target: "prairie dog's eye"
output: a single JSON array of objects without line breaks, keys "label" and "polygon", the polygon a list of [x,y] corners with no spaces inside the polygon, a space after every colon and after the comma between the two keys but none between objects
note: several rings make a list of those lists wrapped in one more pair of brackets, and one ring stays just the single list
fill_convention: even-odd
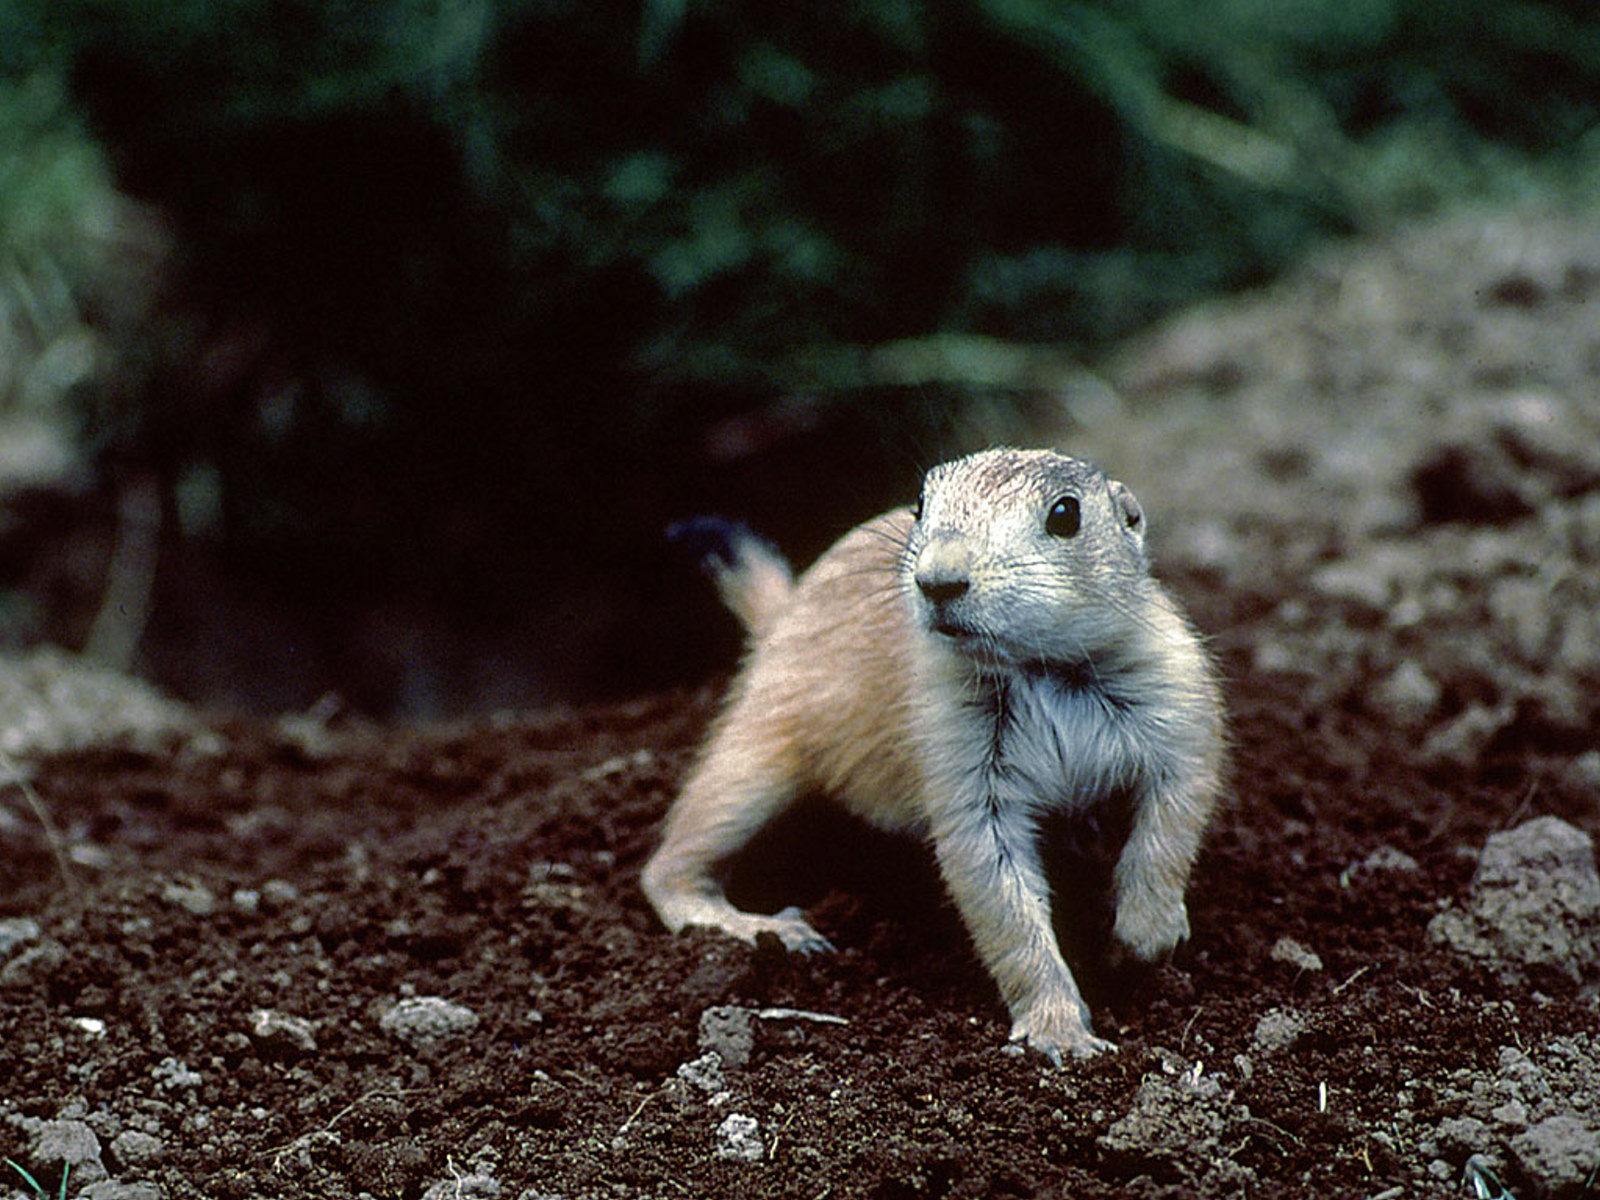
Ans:
[{"label": "prairie dog's eye", "polygon": [[911,511],[914,522],[920,522],[923,516],[924,504],[924,495],[920,493],[912,506]]},{"label": "prairie dog's eye", "polygon": [[1080,504],[1078,498],[1071,496],[1063,496],[1056,500],[1050,509],[1045,522],[1046,532],[1052,536],[1064,538],[1075,536],[1079,531],[1081,524]]}]

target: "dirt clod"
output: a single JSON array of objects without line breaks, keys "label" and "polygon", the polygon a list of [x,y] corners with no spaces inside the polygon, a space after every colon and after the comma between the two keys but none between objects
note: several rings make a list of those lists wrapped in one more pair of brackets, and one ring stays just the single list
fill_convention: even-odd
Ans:
[{"label": "dirt clod", "polygon": [[1523,967],[1549,967],[1580,980],[1600,969],[1600,873],[1596,870],[1593,842],[1588,834],[1554,817],[1543,817],[1487,839],[1465,908],[1443,912],[1429,925],[1430,936],[1465,955],[1490,960],[1512,979],[1524,977]]}]

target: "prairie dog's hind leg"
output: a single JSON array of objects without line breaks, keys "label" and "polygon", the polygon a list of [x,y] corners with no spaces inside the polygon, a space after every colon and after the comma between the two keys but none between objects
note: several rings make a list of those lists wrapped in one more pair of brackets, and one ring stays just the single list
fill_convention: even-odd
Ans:
[{"label": "prairie dog's hind leg", "polygon": [[715,873],[718,867],[746,847],[752,838],[795,798],[795,783],[781,765],[753,753],[750,746],[730,746],[715,739],[668,813],[661,845],[645,866],[641,880],[644,892],[666,928],[675,933],[689,926],[710,927],[752,944],[763,931],[774,934],[789,951],[808,954],[835,948],[811,926],[798,908],[790,907],[771,915],[741,911],[728,900]]}]

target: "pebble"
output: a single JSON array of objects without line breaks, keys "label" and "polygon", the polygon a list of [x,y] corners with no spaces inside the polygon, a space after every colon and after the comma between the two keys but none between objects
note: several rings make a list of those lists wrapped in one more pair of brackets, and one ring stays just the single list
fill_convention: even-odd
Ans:
[{"label": "pebble", "polygon": [[60,1164],[69,1170],[71,1180],[80,1185],[107,1180],[108,1173],[102,1162],[102,1151],[99,1138],[85,1121],[73,1119],[40,1121],[33,1131],[31,1158],[41,1163]]},{"label": "pebble", "polygon": [[218,899],[214,892],[202,883],[173,881],[166,884],[162,891],[162,899],[167,903],[184,910],[195,916],[204,917],[212,915],[218,906]]},{"label": "pebble", "polygon": [[1379,705],[1397,719],[1408,724],[1420,723],[1432,713],[1439,703],[1443,693],[1440,685],[1416,662],[1408,659],[1378,685],[1375,696]]},{"label": "pebble", "polygon": [[197,1072],[189,1068],[183,1060],[168,1056],[151,1069],[151,1075],[155,1078],[158,1089],[164,1091],[190,1091],[198,1089],[203,1081],[202,1076]]},{"label": "pebble", "polygon": [[1306,1027],[1306,1020],[1299,1013],[1283,1009],[1273,1009],[1262,1016],[1257,1023],[1253,1037],[1253,1043],[1256,1049],[1270,1053],[1285,1049],[1294,1043]]},{"label": "pebble", "polygon": [[300,898],[299,889],[293,884],[283,880],[273,879],[264,883],[259,891],[259,902],[262,909],[270,914],[276,912],[295,904]]},{"label": "pebble", "polygon": [[1314,951],[1295,940],[1285,936],[1278,939],[1271,949],[1270,956],[1274,961],[1282,962],[1306,971],[1323,971],[1323,962]]},{"label": "pebble", "polygon": [[708,1051],[698,1058],[682,1064],[676,1070],[677,1077],[711,1095],[728,1090],[721,1056],[716,1051]]},{"label": "pebble", "polygon": [[436,1182],[423,1193],[423,1200],[498,1200],[503,1194],[503,1187],[500,1182],[489,1175],[480,1173],[471,1173]]},{"label": "pebble", "polygon": [[308,1019],[267,1009],[256,1009],[249,1016],[250,1035],[264,1048],[279,1051],[290,1051],[309,1054],[318,1050],[313,1023]]},{"label": "pebble", "polygon": [[699,1046],[702,1051],[713,1052],[719,1056],[724,1067],[731,1070],[739,1069],[749,1061],[754,1045],[753,1019],[750,1010],[741,1007],[724,1005],[710,1007],[702,1013],[699,1025]]},{"label": "pebble", "polygon": [[1589,750],[1579,755],[1568,764],[1563,774],[1565,781],[1576,788],[1600,794],[1600,750]]},{"label": "pebble", "polygon": [[1416,872],[1422,868],[1416,859],[1400,849],[1387,845],[1383,845],[1374,850],[1361,864],[1362,869],[1375,872],[1381,871]]},{"label": "pebble", "polygon": [[159,1159],[164,1154],[164,1147],[160,1139],[148,1133],[136,1130],[126,1130],[111,1141],[110,1149],[113,1160],[120,1168],[151,1163]]},{"label": "pebble", "polygon": [[1446,724],[1434,730],[1425,741],[1421,753],[1425,760],[1447,762],[1467,767],[1476,763],[1483,749],[1493,736],[1510,724],[1515,714],[1512,706],[1504,704],[1493,706],[1473,702]]},{"label": "pebble", "polygon": [[125,1183],[114,1180],[107,1180],[92,1184],[77,1193],[78,1200],[162,1200],[160,1188],[156,1184],[144,1183]]},{"label": "pebble", "polygon": [[44,938],[36,944],[27,946],[0,967],[0,987],[24,987],[41,982],[66,963],[68,956],[66,948],[53,938]]},{"label": "pebble", "polygon": [[761,1161],[765,1153],[765,1148],[761,1140],[759,1122],[755,1118],[739,1113],[730,1113],[716,1129],[714,1153],[717,1158],[742,1163],[753,1164]]},{"label": "pebble", "polygon": [[380,1017],[380,1028],[416,1048],[467,1033],[477,1026],[480,1017],[471,1009],[439,997],[416,997],[401,1000]]},{"label": "pebble", "polygon": [[24,946],[39,939],[42,935],[42,930],[37,921],[26,917],[0,918],[0,961],[7,959],[15,952]]},{"label": "pebble", "polygon": [[1373,609],[1386,609],[1395,597],[1395,583],[1391,575],[1365,561],[1342,560],[1319,568],[1311,574],[1309,581],[1314,589],[1330,599],[1352,601]]}]

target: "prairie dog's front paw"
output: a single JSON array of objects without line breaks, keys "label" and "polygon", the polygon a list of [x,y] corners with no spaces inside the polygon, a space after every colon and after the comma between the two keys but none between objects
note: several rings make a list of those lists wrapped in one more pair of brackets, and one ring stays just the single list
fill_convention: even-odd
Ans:
[{"label": "prairie dog's front paw", "polygon": [[834,945],[810,925],[801,909],[796,906],[789,906],[779,911],[770,918],[755,918],[760,924],[760,930],[774,933],[788,951],[808,956],[813,954],[835,952]]},{"label": "prairie dog's front paw", "polygon": [[1132,956],[1144,962],[1155,962],[1170,955],[1189,936],[1190,930],[1186,907],[1183,900],[1160,902],[1150,898],[1125,899],[1119,904],[1113,933],[1116,940]]},{"label": "prairie dog's front paw", "polygon": [[754,946],[763,934],[775,936],[786,951],[807,956],[835,951],[834,945],[810,925],[801,909],[791,906],[771,915],[744,912],[730,907],[715,921],[714,927]]},{"label": "prairie dog's front paw", "polygon": [[1076,1005],[1039,1005],[1015,1020],[1009,1040],[1024,1042],[1029,1048],[1046,1056],[1055,1066],[1061,1066],[1068,1057],[1083,1060],[1106,1051],[1116,1051],[1115,1044],[1094,1034]]}]

